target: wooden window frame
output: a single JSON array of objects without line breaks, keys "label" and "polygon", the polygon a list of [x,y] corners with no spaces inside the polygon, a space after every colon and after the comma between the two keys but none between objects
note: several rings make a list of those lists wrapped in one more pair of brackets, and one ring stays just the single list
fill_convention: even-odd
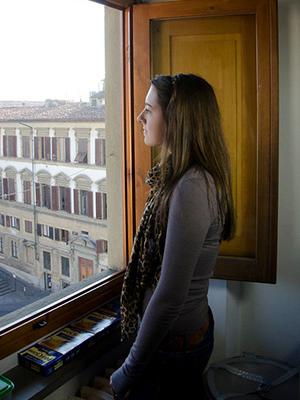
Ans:
[{"label": "wooden window frame", "polygon": [[[101,304],[120,294],[124,275],[124,271],[120,271],[95,283],[90,284],[84,288],[30,314],[0,329],[0,360],[16,352],[29,344],[69,323],[75,319],[87,313],[96,308]],[[132,144],[130,127],[132,126],[130,101],[128,101],[131,90],[130,80],[131,66],[131,62],[128,64],[128,58],[131,53],[131,47],[129,41],[131,37],[129,30],[131,19],[131,8],[126,8],[134,2],[132,1],[107,0],[109,1],[97,1],[97,2],[123,11],[123,41],[122,45],[123,51],[123,111],[123,166],[124,189],[122,198],[124,215],[124,242],[123,246],[125,257],[125,263],[127,263],[129,258],[128,250],[131,246],[134,229],[133,180]]]}]

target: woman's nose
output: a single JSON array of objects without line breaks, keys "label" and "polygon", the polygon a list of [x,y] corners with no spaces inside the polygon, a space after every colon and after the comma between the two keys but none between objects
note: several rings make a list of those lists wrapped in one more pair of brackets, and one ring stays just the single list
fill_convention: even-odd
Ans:
[{"label": "woman's nose", "polygon": [[138,122],[142,123],[144,121],[143,112],[143,111],[138,115],[137,120]]}]

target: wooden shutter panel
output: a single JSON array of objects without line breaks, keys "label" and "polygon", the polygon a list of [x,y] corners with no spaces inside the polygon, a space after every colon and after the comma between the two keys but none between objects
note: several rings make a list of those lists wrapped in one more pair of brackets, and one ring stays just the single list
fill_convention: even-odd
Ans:
[{"label": "wooden shutter panel", "polygon": [[3,192],[5,196],[4,195],[4,199],[7,199],[8,191],[8,180],[7,178],[3,178]]},{"label": "wooden shutter panel", "polygon": [[71,212],[71,189],[69,188],[65,188],[66,198],[66,202],[65,211],[69,212],[70,214]]},{"label": "wooden shutter panel", "polygon": [[58,186],[53,186],[52,189],[52,210],[53,210],[57,211],[58,209]]},{"label": "wooden shutter panel", "polygon": [[27,181],[23,181],[23,200],[25,204],[28,204],[27,195]]},{"label": "wooden shutter panel", "polygon": [[35,136],[34,139],[34,157],[35,159],[39,159],[39,137]]},{"label": "wooden shutter panel", "polygon": [[88,217],[94,218],[93,217],[93,193],[92,191],[88,191]]},{"label": "wooden shutter panel", "polygon": [[74,199],[74,213],[78,215],[79,215],[79,200],[78,195],[79,197],[78,189],[73,189]]},{"label": "wooden shutter panel", "polygon": [[13,178],[8,178],[8,182],[9,196],[9,200],[11,200],[15,201],[16,197],[15,182]]},{"label": "wooden shutter panel", "polygon": [[98,239],[100,240],[96,240],[96,254],[104,253],[107,252],[107,241],[102,239]]},{"label": "wooden shutter panel", "polygon": [[15,136],[11,136],[11,151],[10,155],[13,157],[17,157],[17,137]]},{"label": "wooden shutter panel", "polygon": [[101,139],[96,138],[95,141],[95,164],[97,165],[101,165],[101,148],[100,150],[101,143]]},{"label": "wooden shutter panel", "polygon": [[103,219],[102,210],[102,193],[98,192],[96,192],[96,218],[101,219]]},{"label": "wooden shutter panel", "polygon": [[24,196],[24,203],[27,204],[31,204],[31,183],[29,181],[25,181],[23,182]]},{"label": "wooden shutter panel", "polygon": [[35,183],[36,189],[36,206],[40,206],[41,205],[40,192],[40,183]]},{"label": "wooden shutter panel", "polygon": [[107,219],[107,194],[105,193],[102,194],[103,198],[102,200],[103,202],[103,219]]},{"label": "wooden shutter panel", "polygon": [[49,185],[45,185],[45,195],[46,197],[45,202],[45,206],[49,209],[51,209],[51,196],[50,187]]},{"label": "wooden shutter panel", "polygon": [[28,192],[27,190],[28,198],[28,204],[31,204],[32,199],[31,198],[31,182],[28,182]]},{"label": "wooden shutter panel", "polygon": [[57,138],[53,137],[52,140],[52,160],[55,161],[57,160]]},{"label": "wooden shutter panel", "polygon": [[6,216],[6,226],[9,227],[10,227],[10,217],[8,216]]},{"label": "wooden shutter panel", "polygon": [[23,199],[24,203],[28,204],[27,203],[27,181],[23,181]]},{"label": "wooden shutter panel", "polygon": [[50,147],[50,137],[45,137],[45,156],[46,160],[51,160]]},{"label": "wooden shutter panel", "polygon": [[3,156],[5,156],[6,158],[7,154],[7,137],[5,134],[3,137]]},{"label": "wooden shutter panel", "polygon": [[66,162],[70,162],[70,138],[68,137],[66,138],[65,139],[65,160]]},{"label": "wooden shutter panel", "polygon": [[59,229],[57,228],[55,228],[54,235],[55,240],[58,241],[60,240],[59,235]]},{"label": "wooden shutter panel", "polygon": [[102,139],[101,142],[101,165],[104,166],[106,165],[106,152],[105,143],[106,143],[105,139]]},{"label": "wooden shutter panel", "polygon": [[102,245],[102,240],[100,239],[98,240],[96,240],[96,254],[100,254],[101,253]]}]

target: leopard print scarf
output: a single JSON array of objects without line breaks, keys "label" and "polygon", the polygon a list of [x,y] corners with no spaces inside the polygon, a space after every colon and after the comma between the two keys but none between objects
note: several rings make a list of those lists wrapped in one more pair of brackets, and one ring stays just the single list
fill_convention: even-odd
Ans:
[{"label": "leopard print scarf", "polygon": [[144,295],[147,288],[155,288],[158,282],[160,275],[163,253],[165,238],[165,232],[159,222],[158,207],[163,192],[163,188],[161,182],[161,172],[160,165],[157,164],[149,170],[145,182],[150,185],[150,189],[149,193],[139,227],[136,233],[130,260],[126,270],[121,295],[121,341],[127,339],[132,335],[136,333],[138,326],[138,318],[141,314]]}]

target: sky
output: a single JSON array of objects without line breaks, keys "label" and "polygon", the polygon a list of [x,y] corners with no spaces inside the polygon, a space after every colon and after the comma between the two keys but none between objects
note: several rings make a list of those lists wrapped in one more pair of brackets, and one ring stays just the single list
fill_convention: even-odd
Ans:
[{"label": "sky", "polygon": [[99,90],[100,81],[105,78],[104,51],[104,6],[89,0],[0,0],[0,41],[1,45],[0,72],[0,101],[7,100],[35,100],[42,101],[49,98],[79,101],[88,101],[90,91],[95,91]]}]

